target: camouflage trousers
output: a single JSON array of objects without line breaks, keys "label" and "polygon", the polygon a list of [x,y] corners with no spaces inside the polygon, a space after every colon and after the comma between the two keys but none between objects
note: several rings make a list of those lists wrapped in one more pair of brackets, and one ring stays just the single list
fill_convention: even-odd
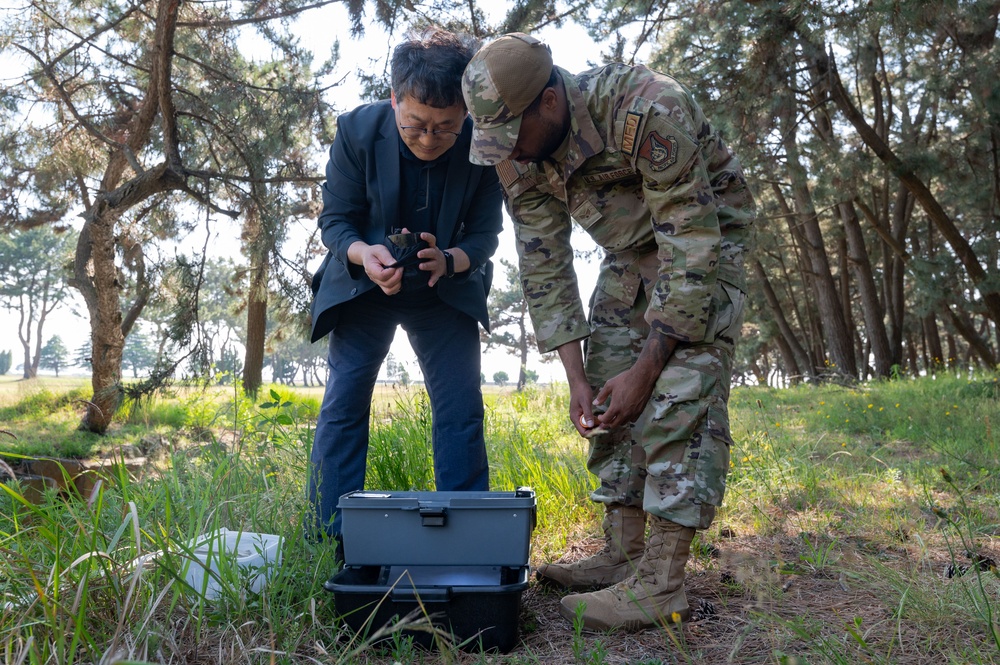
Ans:
[{"label": "camouflage trousers", "polygon": [[[733,350],[742,326],[745,294],[733,285],[718,281],[713,297],[705,340],[699,343],[679,345],[659,376],[646,407],[635,423],[591,438],[587,469],[600,480],[600,487],[590,495],[593,501],[640,506],[647,512],[688,527],[708,528],[724,495],[732,443],[728,412]],[[600,282],[592,297],[590,319],[591,335],[585,346],[585,362],[588,379],[595,390],[611,378],[631,367],[638,357],[650,329],[644,318],[648,300],[640,287],[635,303],[624,303],[600,288]]]}]

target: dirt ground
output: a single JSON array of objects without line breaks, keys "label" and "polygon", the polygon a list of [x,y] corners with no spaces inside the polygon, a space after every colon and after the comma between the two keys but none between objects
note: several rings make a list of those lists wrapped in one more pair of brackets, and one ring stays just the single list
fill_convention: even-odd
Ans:
[{"label": "dirt ground", "polygon": [[[858,554],[866,545],[847,543],[836,564],[820,570],[802,564],[799,555],[804,548],[800,539],[786,537],[729,539],[693,558],[687,569],[686,589],[693,619],[672,635],[659,628],[632,634],[623,632],[575,634],[572,624],[558,613],[561,593],[532,582],[522,596],[520,631],[522,644],[507,656],[522,655],[527,662],[561,665],[590,663],[612,665],[648,665],[675,663],[724,664],[851,662],[878,662],[925,664],[946,662],[946,657],[936,645],[954,654],[955,625],[922,626],[896,617],[899,596],[864,581],[867,577],[858,574],[870,563]],[[904,546],[876,552],[882,564],[902,570],[914,570],[916,576],[930,575],[946,578],[950,558],[946,551],[928,557]],[[581,558],[601,547],[596,539],[578,544],[563,559]],[[967,637],[980,643],[978,652],[988,654],[997,650],[982,634]],[[480,655],[461,658],[461,663],[482,663]]]}]

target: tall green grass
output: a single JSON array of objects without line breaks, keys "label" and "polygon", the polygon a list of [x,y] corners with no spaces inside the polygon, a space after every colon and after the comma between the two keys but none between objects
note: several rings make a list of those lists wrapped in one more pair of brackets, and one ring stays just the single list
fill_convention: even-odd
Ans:
[{"label": "tall green grass", "polygon": [[[180,392],[139,406],[110,436],[114,444],[137,444],[151,432],[169,440],[163,459],[135,477],[116,464],[89,496],[49,494],[37,505],[26,500],[18,484],[0,486],[0,657],[6,663],[220,662],[225,663],[475,663],[768,662],[962,662],[1000,663],[997,560],[1000,531],[1000,501],[997,380],[940,376],[935,379],[878,383],[859,387],[808,386],[782,391],[760,388],[734,390],[731,406],[734,441],[726,501],[712,527],[699,536],[688,579],[723,619],[662,637],[651,650],[614,635],[587,636],[569,626],[535,625],[528,632],[566,633],[562,651],[547,651],[545,638],[505,656],[463,656],[447,648],[436,654],[417,652],[401,633],[390,633],[384,646],[373,647],[342,628],[323,582],[335,571],[332,548],[303,539],[304,482],[319,400],[276,386],[254,401],[233,388],[211,393]],[[501,395],[488,406],[485,424],[493,490],[532,486],[539,502],[533,562],[558,557],[566,546],[599,533],[599,511],[586,499],[594,481],[585,471],[586,444],[569,424],[565,386]],[[433,489],[429,402],[421,388],[398,390],[373,410],[367,486],[382,489]],[[282,535],[282,562],[260,594],[248,592],[246,574],[232,568],[220,571],[221,598],[207,602],[185,584],[194,538],[220,528]],[[72,399],[58,396],[9,405],[4,426],[22,442],[72,414]],[[824,588],[849,600],[829,607]]]},{"label": "tall green grass", "polygon": [[[27,501],[15,483],[0,490],[0,650],[6,663],[74,663],[181,660],[216,649],[232,662],[297,660],[287,654],[325,652],[330,662],[349,662],[367,648],[341,633],[324,582],[336,569],[331,547],[306,541],[301,533],[307,507],[302,489],[319,404],[315,398],[299,399],[291,390],[274,387],[257,403],[233,388],[227,400],[196,395],[145,402],[128,413],[125,429],[138,425],[157,431],[175,427],[178,439],[164,463],[135,478],[121,472],[105,477],[89,498],[50,492],[39,506]],[[544,421],[519,428],[517,410],[560,399],[551,391],[491,410],[486,425],[495,490],[534,486],[546,497],[560,495],[555,504],[579,503],[585,491],[580,456],[552,449]],[[434,489],[430,447],[430,409],[425,391],[413,389],[398,392],[389,406],[373,415],[368,487],[388,489]],[[245,592],[245,576],[235,569],[220,571],[221,598],[205,602],[184,581],[195,538],[220,528],[278,534],[284,538],[283,563],[260,596]],[[19,411],[42,420],[32,401]],[[397,638],[398,650],[406,651],[406,643]]]}]

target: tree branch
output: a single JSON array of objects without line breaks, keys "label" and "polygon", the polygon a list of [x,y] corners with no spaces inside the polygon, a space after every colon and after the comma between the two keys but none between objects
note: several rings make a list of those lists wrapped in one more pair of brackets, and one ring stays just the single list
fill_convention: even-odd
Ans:
[{"label": "tree branch", "polygon": [[258,23],[265,23],[274,19],[290,17],[309,10],[323,7],[344,0],[324,0],[313,4],[287,10],[273,14],[229,20],[217,21],[213,20],[197,21],[190,21],[178,22],[177,26],[183,28],[221,28],[234,27]]},{"label": "tree branch", "polygon": [[854,104],[839,76],[833,56],[818,48],[814,56],[821,71],[825,71],[830,81],[831,97],[848,120],[855,128],[864,142],[910,191],[945,238],[965,268],[973,282],[980,289],[991,319],[1000,326],[1000,295],[995,287],[989,288],[988,276],[971,245],[962,234],[925,183],[904,163],[867,122],[861,112]]},{"label": "tree branch", "polygon": [[13,43],[14,47],[24,52],[36,61],[52,84],[73,117],[83,126],[86,131],[99,140],[122,151],[125,155],[128,162],[135,172],[140,174],[145,170],[139,165],[136,155],[127,144],[112,139],[105,134],[78,111],[69,94],[60,80],[56,77],[55,72],[51,64],[44,61],[34,52],[19,44]]}]

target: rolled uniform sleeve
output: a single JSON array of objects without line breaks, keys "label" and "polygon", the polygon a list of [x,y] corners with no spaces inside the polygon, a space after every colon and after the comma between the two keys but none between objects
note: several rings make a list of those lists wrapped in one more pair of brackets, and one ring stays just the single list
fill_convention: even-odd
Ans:
[{"label": "rolled uniform sleeve", "polygon": [[514,226],[523,290],[540,352],[546,353],[564,344],[587,337],[589,330],[573,265],[573,252],[571,244],[571,220],[565,205],[555,197],[523,183],[518,183],[508,197],[508,210],[515,222]]}]

